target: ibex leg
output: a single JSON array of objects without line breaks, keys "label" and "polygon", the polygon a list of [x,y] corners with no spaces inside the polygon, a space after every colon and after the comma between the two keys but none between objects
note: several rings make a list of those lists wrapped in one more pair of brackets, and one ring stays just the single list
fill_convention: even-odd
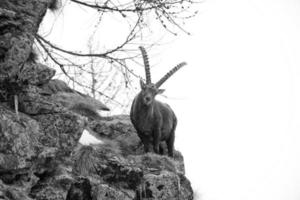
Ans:
[{"label": "ibex leg", "polygon": [[174,153],[174,144],[175,136],[175,132],[173,131],[170,136],[171,137],[167,140],[168,154],[171,158],[172,157],[174,156],[173,153],[174,155],[173,151]]},{"label": "ibex leg", "polygon": [[144,149],[145,153],[150,152],[150,147],[151,143],[148,137],[146,136],[141,135],[143,134],[139,134],[141,140],[144,146]]},{"label": "ibex leg", "polygon": [[157,131],[153,134],[153,146],[154,152],[158,154],[160,153],[159,150],[160,143],[161,137],[161,133],[160,128],[159,130],[155,130]]},{"label": "ibex leg", "polygon": [[160,142],[159,149],[160,156],[161,155],[165,155],[166,153],[165,149],[164,142]]}]

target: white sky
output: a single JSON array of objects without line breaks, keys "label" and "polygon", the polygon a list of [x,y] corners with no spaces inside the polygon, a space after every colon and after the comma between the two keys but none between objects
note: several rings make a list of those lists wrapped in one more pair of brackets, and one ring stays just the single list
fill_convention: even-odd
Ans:
[{"label": "white sky", "polygon": [[177,96],[187,97],[182,101],[168,101],[175,109],[179,119],[179,126],[177,132],[177,147],[183,151],[186,161],[187,175],[192,180],[193,185],[202,196],[202,200],[300,200],[300,83],[300,1],[282,0],[226,0],[208,0],[205,4],[205,9],[191,25],[194,34],[192,38],[185,38],[172,47],[173,55],[179,50],[182,58],[189,62],[189,66],[178,74],[176,78],[169,81],[167,86],[170,97]]},{"label": "white sky", "polygon": [[[208,0],[199,6],[201,10],[200,14],[188,23],[187,29],[192,32],[193,36],[181,36],[174,42],[163,47],[160,57],[162,62],[157,65],[164,66],[161,70],[156,67],[153,71],[154,76],[160,76],[176,64],[185,60],[188,64],[165,84],[167,99],[161,97],[162,101],[167,101],[175,111],[179,119],[179,123],[176,135],[176,148],[183,152],[185,159],[187,176],[192,182],[193,186],[201,196],[201,200],[300,200],[300,194],[300,46],[300,0]],[[71,29],[66,20],[61,32]]]}]

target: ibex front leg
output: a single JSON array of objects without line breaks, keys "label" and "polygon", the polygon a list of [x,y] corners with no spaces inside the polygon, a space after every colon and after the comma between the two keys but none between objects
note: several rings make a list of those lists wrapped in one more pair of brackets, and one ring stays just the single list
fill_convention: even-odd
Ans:
[{"label": "ibex front leg", "polygon": [[167,141],[168,155],[173,158],[174,156],[174,144],[175,134],[173,130],[171,134],[171,135]]},{"label": "ibex front leg", "polygon": [[159,127],[154,131],[153,138],[153,146],[154,152],[158,154],[160,153],[159,148],[160,150],[159,146],[160,148],[161,134],[161,130]]},{"label": "ibex front leg", "polygon": [[150,147],[151,143],[149,139],[148,135],[146,135],[139,133],[140,138],[144,146],[144,149],[145,153],[150,152]]}]

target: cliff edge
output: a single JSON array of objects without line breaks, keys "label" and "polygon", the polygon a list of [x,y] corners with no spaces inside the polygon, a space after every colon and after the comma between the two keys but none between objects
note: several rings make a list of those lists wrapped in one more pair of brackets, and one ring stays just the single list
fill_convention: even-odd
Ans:
[{"label": "cliff edge", "polygon": [[[34,117],[21,113],[19,121],[17,120],[14,112],[7,106],[0,104],[0,184],[0,198],[6,199],[71,200],[114,200],[126,199],[130,200],[153,199],[163,199],[168,200],[175,199],[184,200],[193,199],[193,192],[189,181],[184,175],[184,168],[183,157],[177,151],[174,159],[149,153],[144,155],[142,145],[131,124],[128,116],[117,116],[88,124],[78,115],[68,111],[52,114],[43,114]],[[99,138],[99,144],[83,145],[77,142],[85,128],[94,130],[94,135]]]},{"label": "cliff edge", "polygon": [[[180,153],[176,151],[174,159],[164,156],[144,153],[141,143],[127,116],[118,116],[103,118],[94,113],[96,120],[89,119],[71,105],[75,102],[60,101],[52,94],[43,89],[53,80],[54,70],[40,63],[31,60],[32,46],[38,27],[52,0],[0,0],[0,7],[0,145],[0,199],[9,200],[72,200],[127,200],[156,199],[167,200],[171,199],[186,200],[193,199],[193,192],[189,181],[185,176],[183,158]],[[83,145],[78,142],[84,131],[88,131],[100,140],[97,144],[89,145]],[[69,95],[60,95],[64,97]],[[75,94],[80,98],[84,98]]]}]

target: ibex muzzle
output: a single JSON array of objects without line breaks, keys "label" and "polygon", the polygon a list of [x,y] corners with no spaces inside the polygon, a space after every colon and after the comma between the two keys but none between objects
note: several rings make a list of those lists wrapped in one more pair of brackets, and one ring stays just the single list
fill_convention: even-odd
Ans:
[{"label": "ibex muzzle", "polygon": [[162,149],[160,149],[160,145],[162,142],[166,142],[168,147],[168,155],[173,158],[174,144],[175,135],[175,131],[177,124],[177,119],[173,111],[170,106],[164,103],[155,100],[155,96],[164,92],[164,90],[158,88],[170,77],[179,69],[186,64],[185,62],[181,63],[168,72],[168,73],[155,84],[151,83],[151,78],[149,62],[147,54],[144,48],[140,47],[142,54],[144,62],[146,75],[146,83],[140,80],[141,91],[137,95],[133,101],[130,113],[130,117],[139,137],[144,145],[145,152],[150,152],[150,147],[152,144],[155,153],[163,153]]},{"label": "ibex muzzle", "polygon": [[162,89],[158,89],[155,85],[150,83],[151,84],[146,84],[141,80],[140,79],[141,93],[142,99],[145,106],[150,106],[153,102],[155,100],[155,96],[164,92],[164,90]]}]

